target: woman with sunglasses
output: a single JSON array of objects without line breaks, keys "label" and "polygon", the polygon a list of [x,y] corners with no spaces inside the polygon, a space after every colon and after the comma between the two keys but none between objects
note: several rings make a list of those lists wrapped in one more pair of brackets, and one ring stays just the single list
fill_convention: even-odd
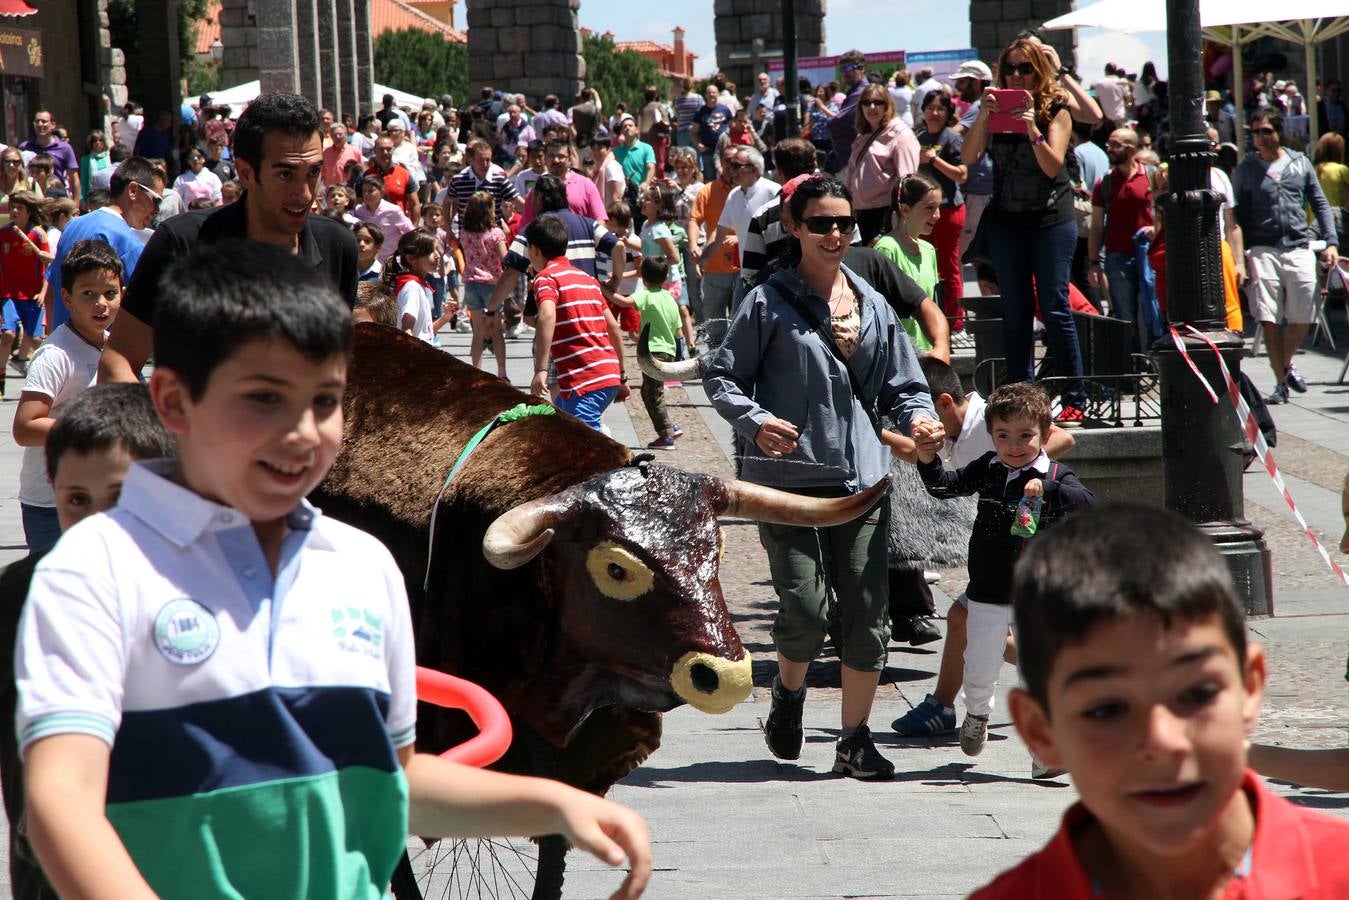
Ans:
[{"label": "woman with sunglasses", "polygon": [[891,194],[896,183],[903,177],[917,171],[921,151],[915,133],[896,113],[893,99],[885,85],[870,84],[862,90],[856,109],[856,132],[847,168],[847,184],[856,205],[861,241],[866,245],[887,229]]},{"label": "woman with sunglasses", "polygon": [[25,167],[21,151],[16,147],[10,146],[0,152],[0,229],[10,225],[9,199],[12,194],[22,191],[40,194],[35,181]]},{"label": "woman with sunglasses", "polygon": [[[943,439],[914,350],[884,298],[842,264],[856,223],[850,191],[838,181],[815,175],[789,181],[782,217],[792,239],[788,264],[748,294],[733,318],[725,341],[707,363],[704,382],[713,405],[745,441],[741,477],[745,480],[816,497],[844,497],[873,487],[888,474],[891,458],[878,423],[892,418],[919,440]],[[834,630],[841,646],[842,727],[832,771],[861,779],[890,779],[895,767],[875,749],[867,724],[889,640],[887,546],[889,499],[880,495],[871,511],[847,524],[819,528],[760,525],[760,532],[780,606],[772,632],[779,662],[765,734],[770,751],[779,759],[797,760],[802,749],[806,671],[824,643],[829,593],[835,597],[841,622]]]},{"label": "woman with sunglasses", "polygon": [[92,130],[87,137],[87,153],[80,158],[79,168],[80,172],[80,183],[81,201],[86,200],[90,188],[93,184],[93,174],[106,168],[110,165],[108,144],[105,133],[100,130]]},{"label": "woman with sunglasses", "polygon": [[929,236],[935,248],[942,289],[940,303],[951,324],[951,332],[963,331],[964,326],[964,310],[960,303],[964,287],[959,245],[966,218],[965,202],[961,186],[966,181],[968,170],[961,157],[964,137],[952,127],[955,121],[954,100],[945,86],[927,92],[923,97],[920,122],[916,127],[917,140],[920,146],[920,171],[935,180],[941,187],[940,218]]},{"label": "woman with sunglasses", "polygon": [[[1022,92],[1021,101],[1003,111],[1000,91],[989,87],[982,96],[979,113],[963,140],[962,161],[972,166],[986,150],[993,162],[994,192],[981,221],[1001,292],[1002,326],[1009,382],[1034,380],[1034,314],[1037,291],[1055,374],[1069,378],[1060,396],[1061,410],[1055,420],[1060,424],[1082,421],[1085,398],[1081,380],[1082,360],[1075,327],[1068,303],[1068,284],[1077,235],[1070,175],[1066,164],[1071,119],[1066,92],[1058,85],[1050,60],[1039,42],[1019,36],[1002,53],[997,67],[998,89]],[[998,115],[997,133],[990,132],[990,116]]]}]

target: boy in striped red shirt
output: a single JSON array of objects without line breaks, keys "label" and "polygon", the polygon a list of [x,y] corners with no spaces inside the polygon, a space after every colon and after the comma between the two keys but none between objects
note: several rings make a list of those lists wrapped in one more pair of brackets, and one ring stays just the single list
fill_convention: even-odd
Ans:
[{"label": "boy in striped red shirt", "polygon": [[557,373],[559,393],[555,405],[599,431],[602,413],[615,399],[624,400],[629,396],[621,353],[621,334],[597,281],[571,264],[566,255],[568,240],[566,225],[557,216],[543,215],[529,224],[525,233],[532,265],[535,271],[534,290],[538,308],[534,346],[535,373],[531,382],[531,394],[547,396],[548,364],[550,353]]}]

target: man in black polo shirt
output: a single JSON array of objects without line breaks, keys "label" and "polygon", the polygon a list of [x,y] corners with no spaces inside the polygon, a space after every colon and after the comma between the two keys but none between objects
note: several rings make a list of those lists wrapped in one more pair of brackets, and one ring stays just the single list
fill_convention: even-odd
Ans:
[{"label": "man in black polo shirt", "polygon": [[242,237],[284,246],[324,273],[349,303],[354,304],[358,276],[356,243],[352,232],[336,220],[311,214],[322,166],[320,120],[315,106],[299,95],[273,92],[256,98],[240,116],[233,139],[233,157],[245,192],[239,202],[223,207],[180,214],[162,223],[145,248],[129,283],[122,309],[100,359],[98,381],[136,382],[152,348],[154,315],[160,292],[159,282],[167,267],[197,244]]}]

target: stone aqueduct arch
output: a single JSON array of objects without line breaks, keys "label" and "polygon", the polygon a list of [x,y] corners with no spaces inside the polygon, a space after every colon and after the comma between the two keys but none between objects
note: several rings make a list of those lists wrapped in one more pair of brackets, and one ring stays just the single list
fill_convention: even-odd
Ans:
[{"label": "stone aqueduct arch", "polygon": [[[564,106],[578,92],[585,75],[577,15],[581,0],[467,0],[470,85],[486,85],[536,98],[552,93],[563,99]],[[761,69],[768,60],[782,57],[781,0],[715,0],[713,5],[718,67],[748,93],[752,88],[755,67]],[[797,53],[801,57],[822,55],[825,48],[825,0],[797,0]]]}]

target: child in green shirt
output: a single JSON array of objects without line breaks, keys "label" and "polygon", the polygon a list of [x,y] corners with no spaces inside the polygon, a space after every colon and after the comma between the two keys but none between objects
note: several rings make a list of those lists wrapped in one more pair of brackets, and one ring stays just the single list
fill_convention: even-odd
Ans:
[{"label": "child in green shirt", "polygon": [[[669,363],[676,358],[676,340],[683,326],[680,308],[671,294],[662,287],[669,273],[669,266],[663,257],[648,257],[643,259],[640,269],[642,286],[629,296],[615,294],[612,298],[613,304],[636,309],[640,313],[642,330],[649,328],[648,344],[650,352],[655,358]],[[665,403],[663,382],[644,374],[641,389],[641,397],[657,435],[657,439],[646,445],[652,449],[673,449],[677,438],[683,435],[678,423],[671,423]]]}]

